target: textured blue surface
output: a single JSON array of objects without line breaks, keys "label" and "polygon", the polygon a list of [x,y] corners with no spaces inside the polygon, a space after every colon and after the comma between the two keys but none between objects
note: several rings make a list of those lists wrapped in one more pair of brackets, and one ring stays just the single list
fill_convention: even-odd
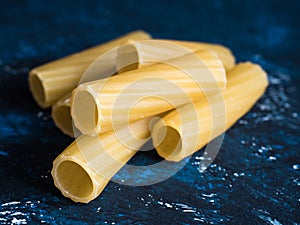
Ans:
[{"label": "textured blue surface", "polygon": [[[224,1],[220,0],[206,1],[150,1],[139,3],[132,1],[63,1],[12,0],[1,2],[0,13],[0,195],[0,224],[37,224],[41,223],[56,224],[79,224],[83,223],[100,224],[167,224],[171,223],[186,224],[300,224],[300,156],[299,152],[300,136],[300,106],[299,99],[300,76],[299,45],[300,35],[300,1],[258,1]],[[180,172],[164,182],[150,186],[140,187],[133,187],[110,183],[99,198],[87,205],[77,204],[63,197],[54,187],[50,173],[53,159],[72,141],[56,129],[49,115],[49,111],[41,111],[34,102],[28,90],[27,75],[29,69],[40,64],[113,38],[134,29],[145,29],[155,37],[204,41],[224,44],[231,48],[239,61],[251,60],[260,64],[269,73],[270,85],[265,95],[251,111],[226,133],[225,140],[219,154],[212,165],[203,173],[199,172],[198,164],[201,159],[201,152],[196,153]],[[143,154],[133,160],[140,164],[152,162],[160,159],[153,153]]]}]

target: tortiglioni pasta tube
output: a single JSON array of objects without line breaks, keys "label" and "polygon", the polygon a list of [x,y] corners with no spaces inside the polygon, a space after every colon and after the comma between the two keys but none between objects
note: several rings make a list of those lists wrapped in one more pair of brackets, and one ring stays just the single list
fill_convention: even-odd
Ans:
[{"label": "tortiglioni pasta tube", "polygon": [[[111,41],[105,43],[91,48],[54,61],[35,68],[30,71],[29,80],[30,89],[36,102],[43,108],[47,108],[60,98],[75,88],[84,72],[93,61],[103,54],[112,49],[129,40],[143,40],[152,38],[149,34],[143,31],[135,31]],[[111,55],[112,58],[107,60],[107,67],[115,66],[115,56]]]},{"label": "tortiglioni pasta tube", "polygon": [[[154,125],[152,132],[153,143],[159,155],[170,161],[179,161],[195,152],[204,146],[210,141],[228,129],[241,117],[248,111],[263,94],[268,84],[266,73],[262,70],[260,66],[250,63],[241,63],[232,69],[228,74],[228,82],[226,90],[222,91],[223,99],[210,97],[210,103],[205,97],[201,101],[185,105],[174,110],[166,115]],[[213,118],[211,110],[218,108],[218,104],[225,104],[225,110],[216,112],[217,117]],[[182,131],[183,126],[188,126],[195,123],[199,129],[199,133],[194,129],[190,129],[186,132]],[[190,115],[196,111],[196,118]],[[181,116],[186,118],[183,125]]]},{"label": "tortiglioni pasta tube", "polygon": [[[223,46],[205,43],[189,42],[178,41],[170,40],[155,40],[137,41],[129,40],[124,45],[120,45],[117,51],[117,59],[116,63],[120,74],[145,66],[153,64],[160,59],[164,60],[173,58],[178,55],[178,52],[175,52],[167,48],[167,50],[158,47],[161,45],[168,46],[177,45],[181,47],[186,48],[192,51],[200,49],[206,49],[213,50],[219,57],[222,61],[223,65],[225,65],[225,68],[230,68],[234,65],[235,59],[230,50]],[[52,116],[54,120],[56,125],[66,134],[72,137],[74,137],[72,126],[72,121],[70,113],[70,101],[71,93],[68,93],[67,96],[62,97],[61,99],[52,106]],[[152,49],[159,48],[159,51],[155,52]],[[179,55],[183,53],[180,51]]]},{"label": "tortiglioni pasta tube", "polygon": [[158,63],[132,71],[123,74],[125,76],[115,76],[103,80],[85,83],[81,85],[73,92],[71,108],[71,114],[76,127],[84,134],[91,135],[95,135],[112,129],[114,125],[118,126],[129,121],[133,121],[161,113],[192,101],[195,101],[206,94],[211,94],[225,88],[226,82],[226,77],[224,68],[222,63],[216,54],[210,51],[197,51],[172,60],[167,61],[167,63]]},{"label": "tortiglioni pasta tube", "polygon": [[55,186],[61,191],[63,195],[72,199],[72,201],[86,203],[96,198],[103,190],[109,181],[141,147],[150,137],[150,132],[148,126],[149,123],[152,118],[145,118],[122,128],[116,132],[112,131],[94,137],[86,136],[81,136],[68,147],[54,160],[51,174],[54,180]]},{"label": "tortiglioni pasta tube", "polygon": [[[224,46],[220,45],[207,43],[172,40],[167,40],[153,39],[151,40],[143,40],[130,43],[130,41],[122,46],[118,50],[117,63],[117,67],[120,72],[125,72],[129,70],[136,69],[144,65],[149,65],[156,62],[165,61],[174,58],[182,56],[185,51],[178,51],[178,48],[183,48],[189,51],[193,52],[201,50],[210,50],[215,52],[222,62],[224,66],[227,71],[233,68],[235,64],[235,58],[230,50]],[[156,59],[157,61],[153,60]]]}]

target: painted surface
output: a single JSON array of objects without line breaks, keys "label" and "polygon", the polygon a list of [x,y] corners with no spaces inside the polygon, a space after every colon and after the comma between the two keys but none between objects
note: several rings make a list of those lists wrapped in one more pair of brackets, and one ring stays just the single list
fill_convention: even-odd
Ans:
[{"label": "painted surface", "polygon": [[[125,1],[61,1],[14,0],[1,2],[0,13],[0,211],[0,224],[129,224],[167,224],[171,221],[176,224],[300,224],[300,156],[299,152],[300,136],[300,73],[299,48],[300,32],[299,1],[223,1],[219,0],[207,1],[151,1],[140,3],[131,0]],[[200,173],[198,165],[202,158],[202,152],[197,152],[179,173],[162,183],[144,187],[131,187],[110,183],[100,197],[87,205],[77,204],[63,197],[53,184],[50,172],[53,160],[72,140],[61,133],[54,125],[48,110],[41,111],[34,102],[28,90],[27,73],[32,67],[113,38],[134,29],[145,29],[155,37],[204,41],[223,44],[231,47],[239,62],[249,60],[260,64],[269,74],[270,86],[264,96],[249,113],[227,132],[220,152],[214,162],[204,173]],[[141,165],[161,160],[154,152],[148,152],[136,156],[131,162]]]}]

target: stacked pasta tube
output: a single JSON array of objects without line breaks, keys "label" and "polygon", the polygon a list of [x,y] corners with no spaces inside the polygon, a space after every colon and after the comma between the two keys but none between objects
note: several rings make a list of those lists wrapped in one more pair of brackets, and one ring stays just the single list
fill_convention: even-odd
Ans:
[{"label": "stacked pasta tube", "polygon": [[43,108],[52,106],[52,116],[57,126],[66,134],[77,139],[53,161],[52,175],[56,187],[61,190],[62,194],[76,202],[88,203],[99,195],[110,180],[135,154],[151,137],[159,155],[169,161],[179,161],[191,155],[228,129],[254,105],[264,92],[268,84],[267,75],[260,66],[248,62],[235,65],[235,59],[230,50],[224,46],[205,43],[151,39],[150,35],[142,31],[135,31],[112,41],[85,51],[66,57],[36,68],[31,71],[29,77],[30,88],[36,101]]}]

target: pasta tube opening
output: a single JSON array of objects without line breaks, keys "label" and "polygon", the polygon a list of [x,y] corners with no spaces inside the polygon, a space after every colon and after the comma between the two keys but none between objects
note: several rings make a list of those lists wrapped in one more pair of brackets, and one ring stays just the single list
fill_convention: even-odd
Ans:
[{"label": "pasta tube opening", "polygon": [[130,42],[119,47],[116,61],[118,73],[123,73],[129,71],[134,70],[139,68],[140,61],[139,60],[139,55],[138,51],[135,46],[135,45],[129,43],[133,43],[132,42],[131,40]]},{"label": "pasta tube opening", "polygon": [[33,72],[32,72],[30,77],[29,78],[30,88],[32,93],[35,100],[35,101],[40,102],[45,102],[46,100],[46,92],[44,87],[43,84],[42,80],[40,78],[37,73]]},{"label": "pasta tube opening", "polygon": [[164,124],[158,125],[161,123],[158,123],[157,131],[152,135],[156,135],[155,139],[153,136],[153,143],[155,147],[160,153],[161,156],[166,159],[175,154],[180,154],[182,147],[182,140],[180,134],[174,127],[168,126],[162,125]]},{"label": "pasta tube opening", "polygon": [[74,136],[73,131],[72,123],[72,119],[70,113],[70,106],[65,105],[61,105],[57,107],[53,110],[52,115],[53,118],[57,127],[58,127],[66,134],[72,137]]},{"label": "pasta tube opening", "polygon": [[70,196],[71,195],[76,197],[77,198],[86,198],[92,194],[93,192],[94,186],[91,178],[87,172],[86,173],[85,169],[78,164],[76,162],[67,160],[68,161],[63,161],[57,166],[56,171],[56,181],[63,191],[68,192]]},{"label": "pasta tube opening", "polygon": [[77,118],[73,121],[75,122],[75,126],[81,131],[85,133],[93,133],[98,124],[98,119],[99,115],[97,105],[93,96],[88,92],[84,90],[80,90],[76,92],[76,98],[74,98],[73,106],[74,118]]}]

